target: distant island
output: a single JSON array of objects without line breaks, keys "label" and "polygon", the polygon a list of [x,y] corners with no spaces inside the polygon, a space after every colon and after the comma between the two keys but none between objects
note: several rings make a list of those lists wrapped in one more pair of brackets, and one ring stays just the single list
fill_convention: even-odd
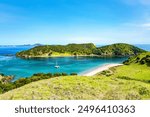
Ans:
[{"label": "distant island", "polygon": [[0,47],[14,47],[27,46],[34,46],[32,47],[38,46],[42,46],[44,44],[36,43],[34,44],[29,44],[17,45],[0,45]]},{"label": "distant island", "polygon": [[104,57],[104,56],[108,57],[123,56],[123,57],[127,56],[136,55],[143,52],[147,52],[144,50],[129,44],[121,43],[114,44],[100,47],[96,47],[93,43],[87,43],[85,44],[77,44],[59,45],[40,45],[28,50],[22,51],[17,53],[16,56],[19,57],[24,58],[41,57],[50,57],[67,56],[99,56]]}]

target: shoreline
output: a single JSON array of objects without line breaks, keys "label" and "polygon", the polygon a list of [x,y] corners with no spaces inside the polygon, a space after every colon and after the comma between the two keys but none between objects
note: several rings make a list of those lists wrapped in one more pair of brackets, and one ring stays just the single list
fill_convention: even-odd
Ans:
[{"label": "shoreline", "polygon": [[124,64],[111,63],[113,64],[107,64],[96,68],[92,70],[86,71],[85,72],[80,74],[80,76],[93,76],[100,72],[105,71],[103,70],[108,70],[109,68],[118,66],[122,66]]}]

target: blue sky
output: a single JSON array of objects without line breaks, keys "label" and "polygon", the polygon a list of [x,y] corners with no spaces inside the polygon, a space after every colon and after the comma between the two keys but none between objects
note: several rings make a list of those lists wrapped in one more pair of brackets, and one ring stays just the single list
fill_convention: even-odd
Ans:
[{"label": "blue sky", "polygon": [[0,0],[0,45],[25,44],[32,44],[36,43],[49,44],[58,44],[77,43],[81,43],[92,42],[96,44],[104,44],[119,43],[144,44],[150,44],[150,0]]}]

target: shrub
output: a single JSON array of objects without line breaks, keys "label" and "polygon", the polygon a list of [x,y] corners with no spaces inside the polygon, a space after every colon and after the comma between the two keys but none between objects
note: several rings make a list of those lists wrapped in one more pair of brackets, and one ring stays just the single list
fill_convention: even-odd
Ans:
[{"label": "shrub", "polygon": [[0,73],[1,76],[4,76],[4,74],[2,73]]},{"label": "shrub", "polygon": [[20,87],[31,82],[31,80],[27,78],[20,78],[20,79],[14,82],[14,84],[16,87]]},{"label": "shrub", "polygon": [[77,75],[77,73],[70,73],[70,75]]},{"label": "shrub", "polygon": [[140,87],[139,89],[139,93],[140,95],[144,95],[149,94],[149,90],[145,87]]},{"label": "shrub", "polygon": [[45,74],[41,73],[35,73],[37,74],[33,74],[33,76],[43,76]]},{"label": "shrub", "polygon": [[53,77],[54,76],[55,77],[62,76],[62,74],[60,73],[54,73]]},{"label": "shrub", "polygon": [[141,59],[140,64],[145,64],[145,62],[146,61],[142,60]]},{"label": "shrub", "polygon": [[54,74],[50,73],[45,74],[49,77],[53,77],[53,75]]},{"label": "shrub", "polygon": [[4,84],[2,88],[3,89],[3,93],[13,89],[15,88],[15,85],[12,83],[6,83],[8,84]]},{"label": "shrub", "polygon": [[65,73],[62,73],[62,76],[67,76],[69,74]]}]

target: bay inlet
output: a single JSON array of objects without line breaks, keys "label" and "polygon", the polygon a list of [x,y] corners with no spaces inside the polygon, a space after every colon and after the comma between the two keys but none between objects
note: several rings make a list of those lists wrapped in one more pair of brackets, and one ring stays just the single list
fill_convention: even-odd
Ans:
[{"label": "bay inlet", "polygon": [[[15,55],[16,52],[28,49],[29,47],[0,47],[0,73],[3,73],[7,75],[14,75],[16,80],[23,77],[29,77],[36,73],[55,73],[62,72],[70,74],[71,73],[76,73],[80,74],[84,72],[93,68],[99,67],[104,65],[107,64],[115,63],[118,64],[122,63],[127,58],[118,57],[108,58],[90,57],[61,57],[43,58],[39,58],[25,59],[17,58]],[[54,68],[57,60],[57,64],[61,67],[58,69]],[[12,55],[10,56],[7,55]]]}]

